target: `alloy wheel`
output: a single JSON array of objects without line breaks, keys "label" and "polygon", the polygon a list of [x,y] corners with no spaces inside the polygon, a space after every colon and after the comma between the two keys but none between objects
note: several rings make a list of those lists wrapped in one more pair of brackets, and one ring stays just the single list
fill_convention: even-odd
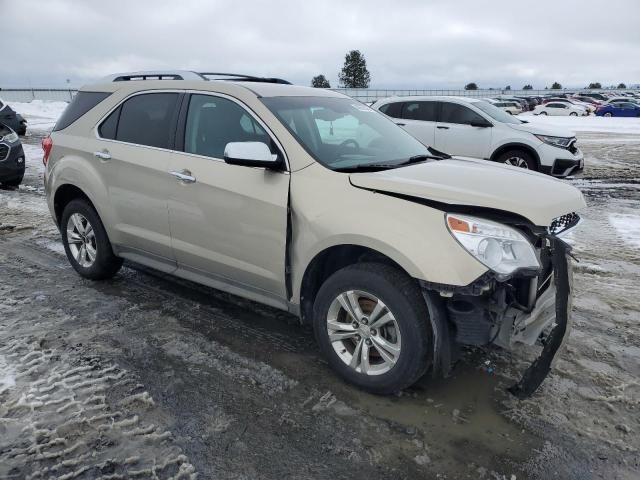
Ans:
[{"label": "alloy wheel", "polygon": [[97,256],[97,248],[95,232],[92,226],[89,222],[86,217],[79,213],[74,213],[69,218],[67,225],[67,241],[71,255],[81,267],[88,268],[94,264]]},{"label": "alloy wheel", "polygon": [[520,168],[529,169],[528,164],[526,160],[524,158],[516,156],[514,156],[507,158],[504,162],[504,164],[509,165],[515,166]]},{"label": "alloy wheel", "polygon": [[330,305],[327,316],[327,330],[330,342],[339,358],[347,365],[357,372],[367,375],[380,375],[389,371],[397,362],[401,353],[401,338],[400,331],[396,318],[386,305],[374,295],[363,291],[351,290],[339,294]]}]

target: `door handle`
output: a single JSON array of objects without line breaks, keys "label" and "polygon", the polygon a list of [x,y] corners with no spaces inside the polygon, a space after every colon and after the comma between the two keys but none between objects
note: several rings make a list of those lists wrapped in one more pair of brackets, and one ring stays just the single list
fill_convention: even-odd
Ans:
[{"label": "door handle", "polygon": [[102,160],[109,160],[112,158],[111,157],[110,153],[106,150],[101,150],[103,151],[97,151],[93,152],[93,155],[96,157],[101,159]]},{"label": "door handle", "polygon": [[180,171],[171,171],[168,173],[179,179],[181,182],[186,183],[195,183],[197,179],[193,176],[192,176],[190,171],[188,170],[184,170]]},{"label": "door handle", "polygon": [[449,129],[449,127],[447,126],[437,126],[438,129]]},{"label": "door handle", "polygon": [[401,126],[401,127],[407,125],[404,123],[396,123],[396,125]]}]

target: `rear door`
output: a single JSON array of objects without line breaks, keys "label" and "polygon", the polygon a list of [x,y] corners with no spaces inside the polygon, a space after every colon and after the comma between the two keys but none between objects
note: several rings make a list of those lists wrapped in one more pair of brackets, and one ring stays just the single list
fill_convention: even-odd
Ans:
[{"label": "rear door", "polygon": [[235,99],[224,95],[195,93],[186,98],[180,117],[177,148],[183,151],[172,155],[169,171],[176,174],[169,189],[169,213],[173,247],[178,266],[197,280],[206,282],[203,278],[224,283],[220,288],[230,285],[252,290],[259,295],[285,299],[285,256],[287,236],[288,198],[290,176],[288,172],[226,164],[223,158],[226,145],[231,142],[262,142],[267,144],[274,155],[278,155],[284,160],[284,153],[266,127],[253,113]]},{"label": "rear door", "polygon": [[435,138],[435,131],[439,102],[433,101],[411,101],[407,102],[403,102],[401,110],[401,120],[395,122],[401,126],[413,136],[426,146],[434,146]]},{"label": "rear door", "polygon": [[173,177],[168,174],[172,145],[174,141],[178,102],[183,94],[176,91],[134,94],[112,111],[98,127],[96,138],[90,140],[89,151],[93,152],[95,162],[103,173],[114,218],[109,228],[113,231],[114,241],[123,251],[124,255],[135,260],[138,255],[157,260],[157,268],[167,271],[175,269],[168,217],[168,191],[173,185]]},{"label": "rear door", "polygon": [[472,124],[488,124],[488,120],[464,105],[443,101],[441,105],[439,120],[436,125],[435,134],[435,148],[451,155],[465,156],[479,158],[488,158],[490,154],[492,127],[473,126]]}]

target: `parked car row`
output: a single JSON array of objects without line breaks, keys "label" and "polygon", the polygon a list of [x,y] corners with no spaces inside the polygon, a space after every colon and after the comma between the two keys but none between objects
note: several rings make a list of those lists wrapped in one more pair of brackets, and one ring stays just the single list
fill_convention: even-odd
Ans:
[{"label": "parked car row", "polygon": [[[503,95],[482,99],[493,104],[511,114],[516,115],[522,112],[531,111],[535,114],[558,115],[571,115],[580,116],[586,114],[596,113],[597,107],[614,103],[627,103],[640,104],[640,92],[621,92],[617,91],[604,93],[596,92],[567,92],[563,91],[550,93],[543,96]],[[603,111],[611,116],[631,116],[628,111],[620,111],[608,109]],[[566,109],[555,105],[548,108],[543,106],[551,102],[567,104]],[[625,104],[626,109],[630,107]]]}]

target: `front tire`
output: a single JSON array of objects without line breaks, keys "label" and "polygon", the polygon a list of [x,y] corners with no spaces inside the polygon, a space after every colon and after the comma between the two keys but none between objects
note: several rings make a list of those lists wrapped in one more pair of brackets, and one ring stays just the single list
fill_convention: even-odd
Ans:
[{"label": "front tire", "polygon": [[570,112],[570,114],[568,115],[573,116],[577,116],[579,115],[575,112]]},{"label": "front tire", "polygon": [[543,111],[539,113],[539,115],[543,115],[547,116],[547,112]]},{"label": "front tire", "polygon": [[123,260],[115,255],[103,225],[97,213],[91,205],[83,198],[70,201],[63,210],[60,226],[64,248],[69,261],[73,267],[81,276],[93,280],[102,280],[112,278],[122,266]]},{"label": "front tire", "polygon": [[537,171],[537,164],[532,155],[527,152],[523,150],[511,150],[501,154],[496,158],[496,162],[518,167],[520,168]]},{"label": "front tire", "polygon": [[426,372],[429,362],[429,354],[432,350],[432,337],[428,311],[419,287],[414,279],[396,268],[379,263],[362,263],[343,268],[327,279],[318,292],[314,305],[314,330],[321,352],[333,369],[345,380],[367,391],[378,394],[391,394],[412,385]]},{"label": "front tire", "polygon": [[602,115],[605,117],[613,117],[613,114],[611,112],[607,112]]}]

